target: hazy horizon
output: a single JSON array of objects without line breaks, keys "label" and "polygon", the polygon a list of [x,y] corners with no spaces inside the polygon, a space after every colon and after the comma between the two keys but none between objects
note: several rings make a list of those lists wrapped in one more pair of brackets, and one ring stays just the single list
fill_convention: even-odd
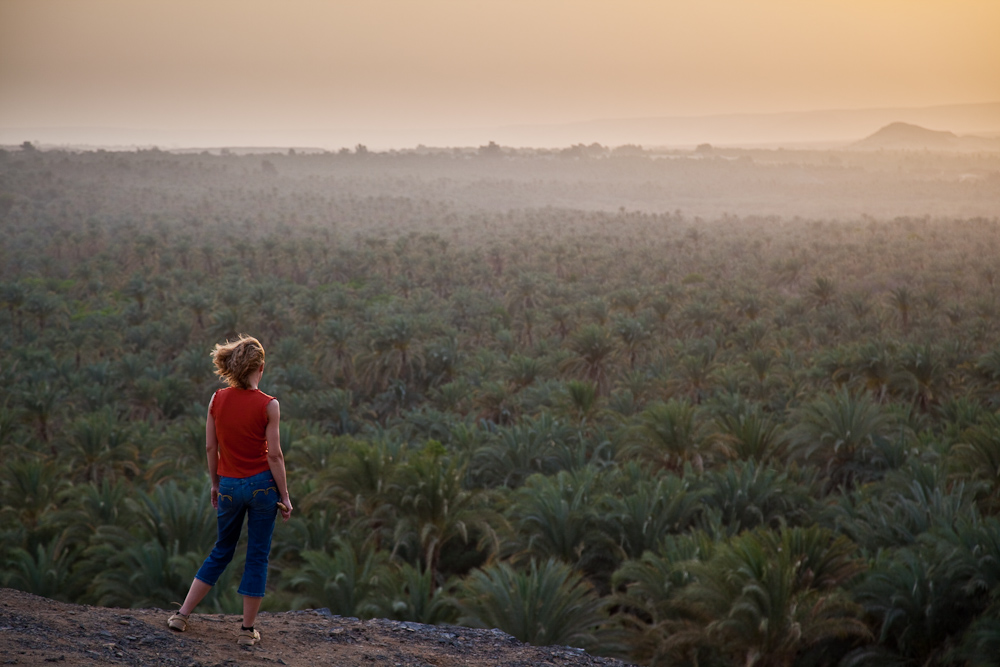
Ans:
[{"label": "hazy horizon", "polygon": [[[64,130],[55,143],[99,143],[112,129],[128,143],[170,146],[249,145],[317,145],[326,149],[366,142],[374,147],[473,144],[523,136],[551,143],[603,141],[594,127],[609,121],[823,113],[832,110],[922,109],[1000,102],[1000,41],[992,38],[1000,19],[1000,3],[978,0],[956,3],[941,0],[801,3],[784,0],[673,2],[562,0],[519,2],[434,0],[350,2],[291,1],[137,2],[126,0],[4,0],[0,10],[0,140],[11,142],[18,131]],[[696,131],[653,143],[725,141]],[[737,141],[774,141],[764,130],[744,127]],[[845,141],[845,131],[831,127],[827,137],[803,134],[801,141]],[[999,113],[995,123],[982,130],[1000,131]]]}]

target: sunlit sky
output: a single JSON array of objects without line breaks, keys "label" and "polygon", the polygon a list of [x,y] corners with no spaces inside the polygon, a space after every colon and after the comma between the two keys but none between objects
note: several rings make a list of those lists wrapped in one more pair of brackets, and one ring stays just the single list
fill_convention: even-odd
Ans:
[{"label": "sunlit sky", "polygon": [[568,123],[599,119],[919,106],[1000,101],[1000,0],[0,0],[0,128],[120,128],[159,130],[172,137],[209,136],[273,139],[282,131],[357,130],[393,132],[416,143],[429,130]]}]

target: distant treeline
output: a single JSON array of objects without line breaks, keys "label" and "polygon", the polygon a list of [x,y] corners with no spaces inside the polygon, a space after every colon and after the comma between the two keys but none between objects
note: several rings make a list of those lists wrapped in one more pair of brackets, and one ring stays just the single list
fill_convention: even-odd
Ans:
[{"label": "distant treeline", "polygon": [[[121,198],[125,195],[144,212],[173,213],[184,209],[190,197],[212,197],[216,208],[232,206],[234,216],[245,212],[250,200],[280,194],[293,198],[265,217],[277,221],[307,209],[323,225],[335,220],[318,200],[394,197],[445,203],[467,214],[545,208],[616,212],[622,209],[659,214],[680,211],[689,218],[715,219],[723,216],[803,218],[829,220],[875,219],[996,216],[1000,193],[1000,152],[965,154],[921,151],[801,151],[733,149],[704,145],[693,151],[644,150],[636,146],[612,147],[577,145],[563,150],[515,149],[494,145],[471,149],[430,149],[378,152],[360,148],[344,153],[239,153],[234,150],[188,154],[149,149],[136,152],[0,151],[6,194],[27,196],[37,203],[50,201],[52,179],[91,190],[90,196],[74,198],[85,218],[93,211],[124,213]],[[397,234],[400,230],[389,226],[384,233]],[[370,221],[382,226],[394,220]]]}]

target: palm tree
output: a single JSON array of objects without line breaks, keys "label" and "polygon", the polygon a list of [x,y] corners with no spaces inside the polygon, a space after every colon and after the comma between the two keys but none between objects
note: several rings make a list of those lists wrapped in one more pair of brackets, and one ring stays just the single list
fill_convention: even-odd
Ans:
[{"label": "palm tree", "polygon": [[138,528],[163,547],[164,552],[173,555],[190,553],[203,555],[208,553],[216,541],[217,531],[215,514],[211,509],[208,483],[204,482],[199,493],[192,493],[190,489],[180,487],[172,480],[154,487],[151,493],[140,493],[134,504]]},{"label": "palm tree", "polygon": [[735,663],[756,667],[790,667],[805,650],[829,640],[865,640],[871,635],[860,616],[861,610],[841,588],[863,569],[863,563],[853,557],[854,545],[844,538],[835,538],[828,530],[812,527],[787,529],[778,535],[769,531],[753,531],[742,534],[717,551],[710,560],[691,563],[689,567],[696,580],[679,593],[681,604],[693,618],[699,619],[700,633],[676,636],[677,644],[693,643],[714,646]]},{"label": "palm tree", "polygon": [[755,292],[749,292],[739,297],[737,304],[737,312],[752,322],[756,321],[760,314],[763,308],[763,304],[761,298]]},{"label": "palm tree", "polygon": [[877,623],[879,644],[914,664],[928,665],[941,664],[951,638],[960,634],[972,617],[967,593],[963,590],[959,573],[943,564],[931,554],[907,548],[891,552],[886,552],[875,562],[869,575],[856,587],[855,596]]},{"label": "palm tree", "polygon": [[572,312],[567,306],[561,305],[556,305],[548,309],[548,315],[552,320],[553,324],[552,328],[561,340],[565,340],[572,328]]},{"label": "palm tree", "polygon": [[637,291],[633,289],[626,289],[615,293],[612,297],[612,304],[618,309],[627,313],[630,317],[634,317],[642,304],[643,296]]},{"label": "palm tree", "polygon": [[718,430],[718,441],[727,452],[741,460],[763,463],[775,456],[783,444],[783,435],[774,421],[758,409],[751,409],[735,414],[723,414],[716,418],[716,426]]},{"label": "palm tree", "polygon": [[[177,419],[163,430],[163,437],[157,445],[143,451],[143,479],[152,482],[163,482],[173,479],[177,480],[188,479],[192,471],[201,469],[205,455],[205,419],[200,415]],[[132,432],[131,436],[133,440],[141,440],[141,433]]]},{"label": "palm tree", "polygon": [[382,523],[383,505],[395,482],[400,463],[406,456],[405,443],[382,437],[366,441],[345,438],[344,452],[331,461],[318,477],[317,502],[327,502],[341,498],[362,517],[375,523],[370,528],[374,530]]},{"label": "palm tree", "polygon": [[526,544],[525,551],[533,557],[558,559],[570,565],[582,567],[601,562],[617,547],[602,528],[598,507],[602,495],[597,471],[589,467],[576,471],[562,471],[551,477],[533,475],[517,492],[509,514]]},{"label": "palm tree", "polygon": [[818,308],[823,308],[831,304],[835,298],[836,290],[836,286],[833,281],[823,276],[816,277],[814,285],[808,291],[810,298]]},{"label": "palm tree", "polygon": [[57,505],[60,492],[70,484],[64,467],[57,465],[54,460],[34,455],[7,458],[0,474],[0,517],[5,525],[18,525],[30,530],[35,529],[43,516]]},{"label": "palm tree", "polygon": [[751,371],[757,395],[761,400],[765,399],[768,392],[768,379],[773,369],[774,364],[777,359],[777,355],[772,351],[758,349],[754,349],[747,354],[747,362]]},{"label": "palm tree", "polygon": [[478,483],[487,487],[504,486],[512,489],[521,486],[528,477],[535,473],[552,474],[558,471],[555,450],[556,444],[569,438],[571,434],[569,429],[561,422],[552,418],[551,413],[543,413],[537,420],[526,418],[509,427],[497,429],[496,438],[475,451],[470,466],[471,478]]},{"label": "palm tree", "polygon": [[786,474],[750,461],[738,464],[729,463],[724,469],[707,473],[704,506],[718,514],[710,519],[717,520],[731,536],[761,526],[777,529],[781,526],[803,524],[809,521],[813,504],[810,489],[798,484]]},{"label": "palm tree", "polygon": [[593,319],[597,326],[603,328],[607,323],[610,317],[609,309],[606,301],[601,298],[595,298],[585,304],[585,309],[588,315]]},{"label": "palm tree", "polygon": [[416,332],[409,318],[398,316],[393,318],[376,332],[372,340],[369,352],[360,358],[357,365],[360,374],[370,391],[376,391],[384,388],[390,381],[395,379],[407,383],[419,375],[420,370],[424,364],[423,352],[416,339]]},{"label": "palm tree", "polygon": [[615,346],[606,330],[597,324],[588,324],[578,331],[571,337],[568,346],[575,356],[568,359],[563,363],[563,368],[568,371],[579,375],[596,384],[599,395],[606,395],[610,385],[610,377],[607,366],[612,362],[616,352]]},{"label": "palm tree", "polygon": [[505,370],[505,376],[515,390],[520,390],[530,385],[543,374],[546,368],[545,361],[537,358],[524,356],[519,354],[514,354],[508,359]]},{"label": "palm tree", "polygon": [[331,553],[309,550],[300,553],[305,564],[285,575],[286,586],[296,592],[292,607],[328,608],[333,614],[350,617],[371,618],[383,612],[384,606],[380,598],[381,588],[386,578],[390,576],[389,553],[377,549],[369,540],[359,546],[338,537],[335,541],[335,550]]},{"label": "palm tree", "polygon": [[72,349],[74,353],[74,366],[77,371],[80,370],[82,358],[83,350],[88,347],[92,341],[93,333],[90,327],[80,325],[64,330],[62,337],[65,345]]},{"label": "palm tree", "polygon": [[[680,601],[680,593],[695,580],[688,564],[712,558],[716,543],[702,533],[665,537],[655,550],[647,550],[638,558],[627,561],[613,574],[612,585],[617,592],[611,599],[623,609],[622,619],[630,632],[629,641],[631,657],[649,665],[666,667],[677,664],[712,664],[720,659],[714,647],[699,645],[695,639],[700,631],[697,621],[687,613]],[[692,638],[688,642],[681,638]]]},{"label": "palm tree", "polygon": [[502,522],[499,514],[490,509],[487,495],[483,491],[466,489],[463,484],[466,474],[464,466],[446,456],[444,448],[439,442],[430,441],[423,452],[410,458],[400,469],[392,499],[397,515],[394,536],[397,551],[401,548],[406,549],[423,567],[442,580],[441,565],[442,554],[448,546],[468,545],[471,537],[479,535],[479,549],[498,548],[496,529]]},{"label": "palm tree", "polygon": [[716,366],[711,354],[702,353],[698,354],[687,354],[682,357],[677,367],[677,373],[679,377],[676,382],[679,390],[685,394],[696,404],[700,404],[709,394]]},{"label": "palm tree", "polygon": [[65,447],[61,454],[69,464],[76,480],[98,485],[105,479],[114,479],[122,476],[129,478],[139,474],[138,459],[138,450],[129,440],[128,433],[118,422],[110,407],[78,419],[70,427]]},{"label": "palm tree", "polygon": [[472,627],[497,628],[524,642],[541,646],[554,645],[573,646],[605,654],[618,652],[617,636],[607,617],[608,601],[597,596],[590,584],[568,566],[550,558],[541,564],[533,559],[526,572],[517,570],[509,564],[502,562],[473,572],[461,583],[456,602],[459,612],[459,623]]},{"label": "palm tree", "polygon": [[878,460],[878,441],[885,438],[892,422],[866,394],[852,395],[844,388],[835,394],[823,396],[795,411],[792,417],[794,425],[788,434],[792,455],[820,466],[828,480],[828,489],[853,486],[879,477],[884,471]]},{"label": "palm tree", "polygon": [[529,274],[522,274],[518,276],[516,283],[507,294],[507,307],[511,312],[526,311],[534,309],[537,305],[536,298],[538,291],[538,282],[536,278]]},{"label": "palm tree", "polygon": [[[88,598],[103,606],[117,606],[129,608],[153,607],[166,608],[172,602],[183,599],[204,553],[185,553],[170,548],[155,540],[139,543],[121,540],[116,544],[101,544],[88,550],[90,564],[101,563],[89,587]],[[228,569],[226,575],[232,576],[231,571],[239,571],[238,564],[234,562]],[[216,585],[225,588],[226,581],[219,580]]]},{"label": "palm tree", "polygon": [[66,602],[75,601],[85,588],[86,580],[74,572],[74,567],[80,556],[65,532],[56,536],[47,544],[38,543],[33,553],[17,546],[8,553],[3,574],[0,578],[4,586],[28,592],[43,597]]},{"label": "palm tree", "polygon": [[704,469],[708,446],[706,427],[699,418],[696,408],[686,401],[672,399],[668,402],[649,405],[641,415],[641,426],[631,442],[623,451],[623,456],[636,458],[648,462],[656,468],[683,474],[686,465],[693,465],[698,472]]},{"label": "palm tree", "polygon": [[237,308],[231,307],[225,307],[211,314],[211,324],[209,328],[209,333],[214,339],[225,340],[235,339],[243,329],[243,316]]},{"label": "palm tree", "polygon": [[18,334],[19,339],[23,329],[23,321],[20,315],[29,294],[27,288],[19,282],[4,283],[0,291],[0,297],[6,306],[14,323]]},{"label": "palm tree", "polygon": [[861,346],[857,351],[853,365],[856,376],[863,379],[865,388],[874,396],[879,404],[885,402],[890,388],[897,378],[894,369],[894,365],[889,346],[882,343],[874,342]]},{"label": "palm tree", "polygon": [[62,402],[65,395],[64,389],[47,379],[39,378],[32,382],[29,389],[21,390],[21,404],[28,416],[34,421],[37,431],[37,437],[44,443],[48,443],[50,439],[50,427],[52,419]]},{"label": "palm tree", "polygon": [[[638,559],[646,552],[654,549],[668,536],[682,533],[692,528],[703,509],[703,504],[709,489],[694,486],[690,480],[671,475],[659,475],[640,480],[633,488],[624,489],[618,494],[609,494],[607,501],[607,512],[614,518],[611,523],[618,528],[620,544],[627,558]],[[630,463],[627,467],[639,471],[638,464]]]},{"label": "palm tree", "polygon": [[684,309],[682,316],[687,324],[692,334],[696,336],[704,336],[709,332],[711,324],[718,314],[713,304],[706,300],[702,299],[691,303]]},{"label": "palm tree", "polygon": [[962,644],[959,655],[968,661],[969,667],[989,667],[995,655],[1000,655],[1000,622],[996,615],[983,615],[967,630],[963,636]]},{"label": "palm tree", "polygon": [[617,321],[616,328],[616,332],[628,357],[629,363],[629,369],[634,370],[637,358],[639,354],[651,338],[651,334],[639,320],[628,318]]},{"label": "palm tree", "polygon": [[940,403],[948,385],[948,375],[937,351],[926,345],[921,347],[911,346],[904,348],[901,357],[901,370],[895,374],[893,383],[898,391],[909,397],[914,404],[924,413],[929,412],[932,407]]},{"label": "palm tree", "polygon": [[871,311],[872,307],[867,294],[861,293],[853,293],[848,296],[848,308],[857,321],[863,320]]},{"label": "palm tree", "polygon": [[929,534],[923,540],[933,547],[940,560],[947,568],[959,574],[963,590],[973,604],[978,604],[986,617],[996,618],[1000,610],[1000,518],[993,516],[981,519],[970,513],[955,521],[952,528]]},{"label": "palm tree", "polygon": [[441,585],[437,583],[434,573],[427,569],[422,569],[405,562],[382,579],[384,583],[381,594],[384,607],[383,615],[398,621],[405,621],[433,625],[456,622],[457,610],[447,597],[446,589],[450,587],[448,583]]},{"label": "palm tree", "polygon": [[323,300],[321,293],[314,291],[307,291],[303,296],[297,305],[297,310],[301,316],[313,331],[317,330],[320,322],[326,310],[326,305]]},{"label": "palm tree", "polygon": [[520,414],[520,407],[517,396],[512,388],[498,381],[483,382],[473,397],[473,403],[478,410],[478,419],[487,421],[497,425],[506,425],[515,421]]},{"label": "palm tree", "polygon": [[302,509],[301,516],[294,517],[280,530],[276,530],[272,538],[271,561],[279,563],[301,563],[301,554],[306,551],[329,551],[334,548],[337,539],[351,528],[344,524],[345,517],[334,504],[319,506],[309,498],[308,489],[293,487],[297,498],[301,498],[296,507]]},{"label": "palm tree", "polygon": [[46,519],[54,525],[63,527],[68,538],[83,544],[102,526],[112,526],[123,528],[133,525],[135,518],[126,501],[132,491],[131,486],[120,479],[113,485],[105,478],[99,486],[85,483],[77,484],[67,488],[61,493],[62,507],[50,513]]},{"label": "palm tree", "polygon": [[952,446],[949,452],[949,464],[954,478],[970,484],[982,484],[979,502],[986,513],[993,514],[1000,506],[1000,486],[997,482],[1000,477],[1000,416],[994,413],[989,413],[983,417],[982,422],[964,431],[959,441]]},{"label": "palm tree", "polygon": [[666,320],[670,313],[673,307],[673,302],[662,296],[660,296],[653,299],[650,303],[650,308],[652,309],[661,328],[666,325]]},{"label": "palm tree", "polygon": [[571,380],[565,384],[565,396],[567,404],[579,425],[585,423],[588,419],[593,417],[597,410],[598,400],[597,386],[591,382],[575,380]]},{"label": "palm tree", "polygon": [[909,332],[910,316],[913,304],[913,296],[911,291],[907,286],[903,285],[890,291],[889,299],[890,303],[896,308],[899,314],[904,335]]},{"label": "palm tree", "polygon": [[1000,389],[1000,349],[995,349],[990,352],[979,357],[976,363],[975,368],[980,380],[985,386],[985,390],[989,392],[989,396],[991,403],[996,404],[997,400],[996,398],[997,394]]},{"label": "palm tree", "polygon": [[39,334],[44,334],[47,325],[52,317],[67,309],[65,303],[56,295],[46,292],[39,292],[35,291],[28,294],[24,302],[23,309],[35,318],[37,325]]},{"label": "palm tree", "polygon": [[141,273],[134,273],[131,277],[122,292],[135,300],[137,306],[140,311],[144,310],[145,301],[151,291],[151,289]]},{"label": "palm tree", "polygon": [[949,530],[963,517],[975,512],[972,494],[960,484],[949,488],[943,472],[925,466],[915,465],[904,476],[901,471],[891,474],[880,487],[855,491],[852,496],[841,501],[835,514],[840,531],[871,553],[914,544],[925,533]]}]

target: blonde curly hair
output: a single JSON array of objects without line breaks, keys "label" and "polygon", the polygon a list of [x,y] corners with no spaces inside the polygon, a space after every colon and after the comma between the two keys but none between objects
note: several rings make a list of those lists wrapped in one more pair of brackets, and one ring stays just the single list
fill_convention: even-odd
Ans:
[{"label": "blonde curly hair", "polygon": [[213,361],[216,367],[215,372],[228,386],[244,389],[249,389],[249,379],[264,363],[265,354],[262,344],[255,338],[241,333],[236,341],[216,344],[212,352]]}]

